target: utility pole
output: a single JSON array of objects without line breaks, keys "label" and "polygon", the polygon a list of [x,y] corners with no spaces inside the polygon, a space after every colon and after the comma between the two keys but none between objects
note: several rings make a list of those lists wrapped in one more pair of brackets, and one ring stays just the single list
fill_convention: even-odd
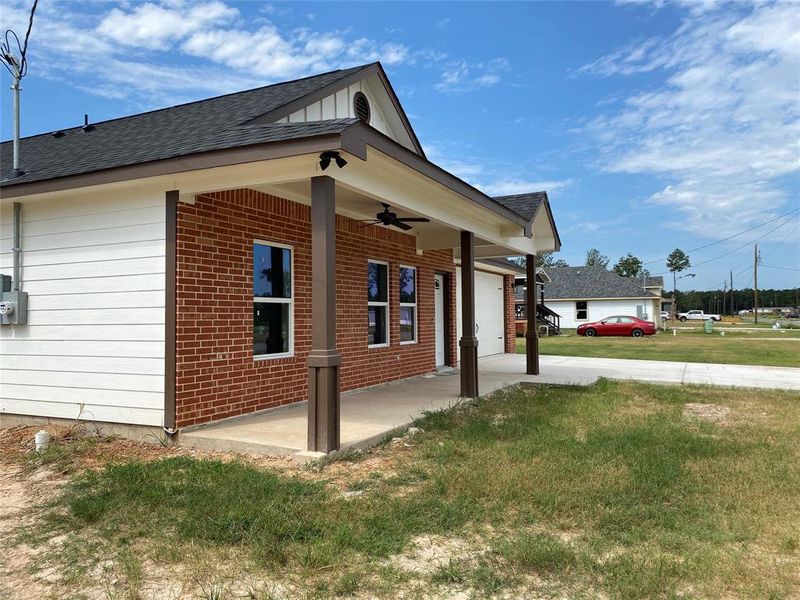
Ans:
[{"label": "utility pole", "polygon": [[757,278],[758,256],[758,244],[755,244],[754,249],[754,281],[753,285],[754,299],[754,320],[755,324],[758,324],[758,289]]},{"label": "utility pole", "polygon": [[733,282],[733,278],[732,269],[730,272],[730,279],[731,301],[730,303],[731,307],[731,315],[733,316],[735,315],[734,302],[734,298],[733,289],[734,291]]},{"label": "utility pole", "polygon": [[675,322],[677,310],[676,309],[676,271],[673,271],[673,290],[672,299],[671,314],[672,322]]},{"label": "utility pole", "polygon": [[723,281],[723,293],[722,300],[721,309],[720,313],[724,315],[727,305],[726,301],[727,287],[727,281]]}]

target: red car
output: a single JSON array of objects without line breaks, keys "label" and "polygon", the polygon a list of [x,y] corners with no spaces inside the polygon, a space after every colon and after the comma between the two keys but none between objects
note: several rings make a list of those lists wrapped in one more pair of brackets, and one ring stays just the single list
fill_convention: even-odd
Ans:
[{"label": "red car", "polygon": [[645,335],[654,335],[656,332],[656,325],[652,322],[629,316],[611,316],[596,322],[583,324],[577,328],[578,335],[590,337],[599,336],[624,336],[641,337]]}]

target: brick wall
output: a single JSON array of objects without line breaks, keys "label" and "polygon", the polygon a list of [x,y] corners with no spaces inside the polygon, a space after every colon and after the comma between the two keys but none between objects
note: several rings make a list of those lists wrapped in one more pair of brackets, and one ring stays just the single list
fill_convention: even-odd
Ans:
[{"label": "brick wall", "polygon": [[[179,204],[177,251],[177,366],[176,419],[178,428],[300,401],[307,400],[307,357],[311,343],[310,207],[252,190],[235,190],[196,197],[195,204]],[[343,360],[341,375],[343,391],[428,372],[434,369],[434,272],[455,273],[451,251],[429,251],[417,256],[414,237],[387,228],[365,227],[361,223],[337,214],[337,341]],[[255,239],[291,245],[294,249],[294,356],[286,358],[253,360],[252,349],[252,244]],[[372,349],[367,347],[367,258],[389,262],[390,347]],[[418,338],[417,344],[399,345],[399,264],[417,267],[417,304]],[[445,300],[451,312],[448,355],[455,358],[455,276],[451,276]]]},{"label": "brick wall", "polygon": [[516,316],[515,307],[516,303],[515,296],[515,279],[513,275],[503,275],[504,306],[505,328],[505,353],[516,353]]}]

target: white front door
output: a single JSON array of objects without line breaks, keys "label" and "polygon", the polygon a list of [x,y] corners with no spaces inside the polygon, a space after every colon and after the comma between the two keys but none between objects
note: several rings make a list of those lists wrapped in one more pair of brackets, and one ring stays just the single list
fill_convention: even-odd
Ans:
[{"label": "white front door", "polygon": [[444,276],[436,273],[435,278],[434,310],[435,314],[435,365],[438,367],[445,365],[445,339],[444,316]]}]

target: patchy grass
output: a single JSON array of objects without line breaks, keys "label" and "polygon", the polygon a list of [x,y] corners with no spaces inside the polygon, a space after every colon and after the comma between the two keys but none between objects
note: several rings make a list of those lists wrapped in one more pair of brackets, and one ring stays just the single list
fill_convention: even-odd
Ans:
[{"label": "patchy grass", "polygon": [[[184,456],[114,464],[77,475],[24,536],[27,543],[40,547],[54,538],[66,540],[42,563],[64,574],[55,595],[75,595],[113,580],[114,597],[152,597],[155,564],[186,584],[187,597],[247,597],[248,590],[266,590],[262,597],[445,597],[461,589],[466,596],[657,598],[687,597],[790,598],[800,593],[800,399],[796,393],[646,385],[638,383],[602,381],[589,388],[512,389],[456,411],[430,414],[418,424],[425,431],[414,436],[411,448],[385,445],[357,463],[332,463],[314,471],[290,474],[239,461],[201,460]],[[710,422],[698,411],[683,414],[687,403],[726,407],[725,417]],[[328,482],[333,469],[353,469],[351,481]],[[391,476],[381,476],[379,460],[391,461]],[[340,491],[349,487],[365,493],[345,499]]]},{"label": "patchy grass", "polygon": [[[630,337],[600,337],[590,338],[579,336],[569,331],[567,335],[540,338],[540,353],[550,355],[615,358],[771,366],[800,367],[800,330],[771,330],[744,332],[727,332],[724,337],[718,333],[704,334],[701,327],[691,328],[679,329],[677,335],[673,335],[670,329],[652,336],[637,339]],[[517,338],[517,352],[525,353],[525,338]]]}]

